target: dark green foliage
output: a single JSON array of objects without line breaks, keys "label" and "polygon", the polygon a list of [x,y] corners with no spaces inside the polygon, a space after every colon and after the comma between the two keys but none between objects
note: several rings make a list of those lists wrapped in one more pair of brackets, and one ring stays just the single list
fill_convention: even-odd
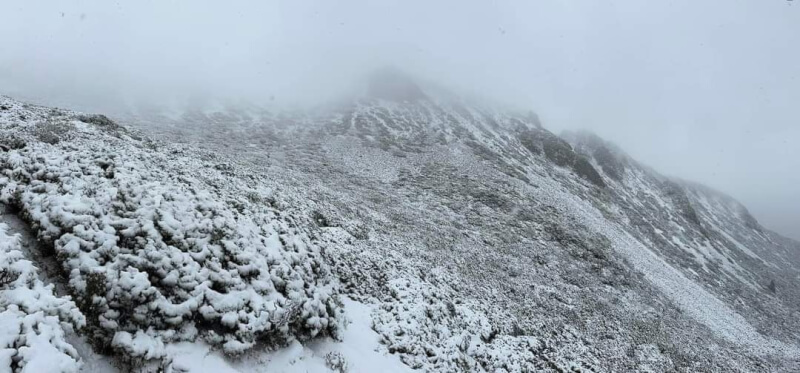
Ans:
[{"label": "dark green foliage", "polygon": [[684,189],[676,183],[672,181],[663,182],[666,195],[672,199],[682,215],[686,220],[700,228],[702,228],[700,219],[692,205]]},{"label": "dark green foliage", "polygon": [[561,167],[570,167],[581,177],[600,187],[607,187],[602,177],[587,159],[575,152],[571,145],[566,141],[545,131],[538,131],[520,127],[517,130],[517,137],[521,145],[534,154],[538,155],[543,152],[547,159]]},{"label": "dark green foliage", "polygon": [[571,166],[575,163],[576,155],[571,146],[565,141],[555,136],[549,136],[542,139],[543,143],[542,143],[545,156],[551,161],[557,165],[563,167]]},{"label": "dark green foliage", "polygon": [[333,226],[331,224],[325,216],[319,211],[313,211],[312,214],[312,219],[315,224],[320,227],[329,227]]},{"label": "dark green foliage", "polygon": [[354,226],[347,227],[347,231],[355,238],[359,240],[365,240],[369,239],[369,230],[366,226],[360,225],[352,225]]},{"label": "dark green foliage", "polygon": [[528,150],[532,153],[538,155],[542,153],[540,146],[541,141],[533,130],[525,129],[518,134],[518,138],[521,144]]},{"label": "dark green foliage", "polygon": [[77,119],[85,123],[93,124],[102,127],[106,127],[119,128],[119,126],[113,121],[104,115],[100,114],[95,114],[91,115],[78,115]]},{"label": "dark green foliage", "polygon": [[495,163],[499,163],[503,162],[502,156],[476,141],[470,140],[465,143],[472,148],[474,153],[481,158]]},{"label": "dark green foliage", "polygon": [[[95,333],[103,334],[103,329],[98,327],[99,316],[107,310],[106,305],[107,279],[104,273],[97,272],[91,272],[86,277],[85,291],[80,291],[70,287],[70,292],[76,300],[77,305],[86,317],[87,321],[93,325]],[[92,339],[92,343],[102,350],[109,347],[103,345],[107,342],[107,338],[97,335],[98,339]]]},{"label": "dark green foliage", "polygon": [[744,221],[746,227],[754,230],[760,232],[762,231],[761,226],[758,222],[747,209],[742,206],[741,216]]},{"label": "dark green foliage", "polygon": [[544,226],[545,238],[551,241],[554,241],[558,243],[563,247],[567,248],[566,247],[582,245],[581,239],[575,234],[571,231],[564,228],[559,224],[554,222],[547,222]]},{"label": "dark green foliage", "polygon": [[140,139],[139,137],[128,132],[126,128],[118,124],[109,118],[104,115],[98,114],[91,114],[89,115],[78,115],[77,118],[80,121],[85,123],[92,124],[105,131],[117,137],[121,134],[131,135],[135,139]]},{"label": "dark green foliage", "polygon": [[475,200],[495,210],[500,209],[510,209],[513,207],[513,203],[511,201],[497,193],[487,190],[478,190],[471,194]]},{"label": "dark green foliage", "polygon": [[41,141],[49,144],[54,145],[63,140],[68,139],[69,134],[73,127],[71,124],[64,122],[47,121],[42,123],[37,124],[34,130],[35,136]]},{"label": "dark green foliage", "polygon": [[26,142],[20,138],[14,135],[8,135],[4,134],[0,137],[3,137],[3,140],[0,140],[0,151],[8,151],[14,149],[21,149],[26,146]]},{"label": "dark green foliage", "polygon": [[13,282],[18,278],[18,274],[6,268],[2,268],[4,269],[0,269],[0,289],[5,289],[5,287],[9,284]]},{"label": "dark green foliage", "polygon": [[620,182],[625,171],[625,167],[619,159],[605,146],[600,145],[593,153],[595,159],[604,172],[610,177]]},{"label": "dark green foliage", "polygon": [[683,216],[689,221],[693,223],[698,226],[701,226],[701,222],[700,219],[697,214],[695,209],[690,205],[692,204],[686,204],[683,209]]},{"label": "dark green foliage", "polygon": [[595,169],[588,160],[582,157],[578,156],[573,166],[573,170],[580,176],[585,179],[600,187],[607,187],[602,177]]}]

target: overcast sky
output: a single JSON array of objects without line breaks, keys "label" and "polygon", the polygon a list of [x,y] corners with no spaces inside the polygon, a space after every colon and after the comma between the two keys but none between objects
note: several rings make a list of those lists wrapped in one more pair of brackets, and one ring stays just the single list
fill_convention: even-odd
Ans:
[{"label": "overcast sky", "polygon": [[272,96],[284,103],[310,102],[335,95],[372,67],[391,64],[428,79],[538,112],[547,128],[555,130],[588,128],[621,146],[634,157],[664,173],[708,184],[743,201],[765,226],[800,240],[800,3],[783,0],[563,1],[226,1],[9,1],[0,10],[0,94],[97,111],[145,101],[172,104],[207,96],[260,102]]}]

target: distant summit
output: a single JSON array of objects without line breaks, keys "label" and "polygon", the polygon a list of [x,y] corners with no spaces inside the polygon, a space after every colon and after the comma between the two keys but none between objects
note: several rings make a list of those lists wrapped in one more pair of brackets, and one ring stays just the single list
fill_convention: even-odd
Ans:
[{"label": "distant summit", "polygon": [[367,84],[367,94],[369,97],[394,101],[416,101],[425,98],[426,96],[415,82],[412,77],[397,68],[391,67],[387,67],[375,71],[369,76]]}]

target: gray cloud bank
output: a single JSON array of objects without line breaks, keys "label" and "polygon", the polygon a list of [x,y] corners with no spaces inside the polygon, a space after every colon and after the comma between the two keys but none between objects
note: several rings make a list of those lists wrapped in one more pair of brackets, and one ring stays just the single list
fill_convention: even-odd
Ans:
[{"label": "gray cloud bank", "polygon": [[598,1],[250,1],[8,1],[0,14],[0,93],[98,112],[136,104],[178,104],[204,97],[261,102],[271,98],[286,104],[317,102],[344,92],[366,71],[387,63],[450,87],[539,112],[546,126],[555,130],[587,128],[620,145],[636,158],[665,173],[709,184],[742,200],[766,226],[800,240],[800,6],[784,0],[726,0],[646,2],[632,0]]}]

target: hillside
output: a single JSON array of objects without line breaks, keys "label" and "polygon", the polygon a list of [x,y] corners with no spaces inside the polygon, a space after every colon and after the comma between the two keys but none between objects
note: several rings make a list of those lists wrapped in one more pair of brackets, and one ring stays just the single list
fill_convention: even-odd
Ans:
[{"label": "hillside", "polygon": [[[545,129],[534,114],[509,112],[426,90],[392,71],[380,76],[362,98],[307,112],[282,112],[248,108],[188,111],[177,115],[132,114],[114,122],[106,117],[35,106],[0,97],[0,199],[8,217],[24,222],[0,230],[3,282],[0,313],[7,331],[0,354],[0,367],[36,372],[36,364],[50,364],[51,370],[73,371],[104,362],[119,369],[191,371],[187,350],[212,351],[217,363],[235,371],[306,370],[372,371],[377,367],[431,371],[797,371],[800,367],[800,245],[761,226],[738,201],[704,186],[663,176],[629,157],[622,150],[589,133],[554,134]],[[39,237],[33,251],[10,236],[17,232]]]}]

